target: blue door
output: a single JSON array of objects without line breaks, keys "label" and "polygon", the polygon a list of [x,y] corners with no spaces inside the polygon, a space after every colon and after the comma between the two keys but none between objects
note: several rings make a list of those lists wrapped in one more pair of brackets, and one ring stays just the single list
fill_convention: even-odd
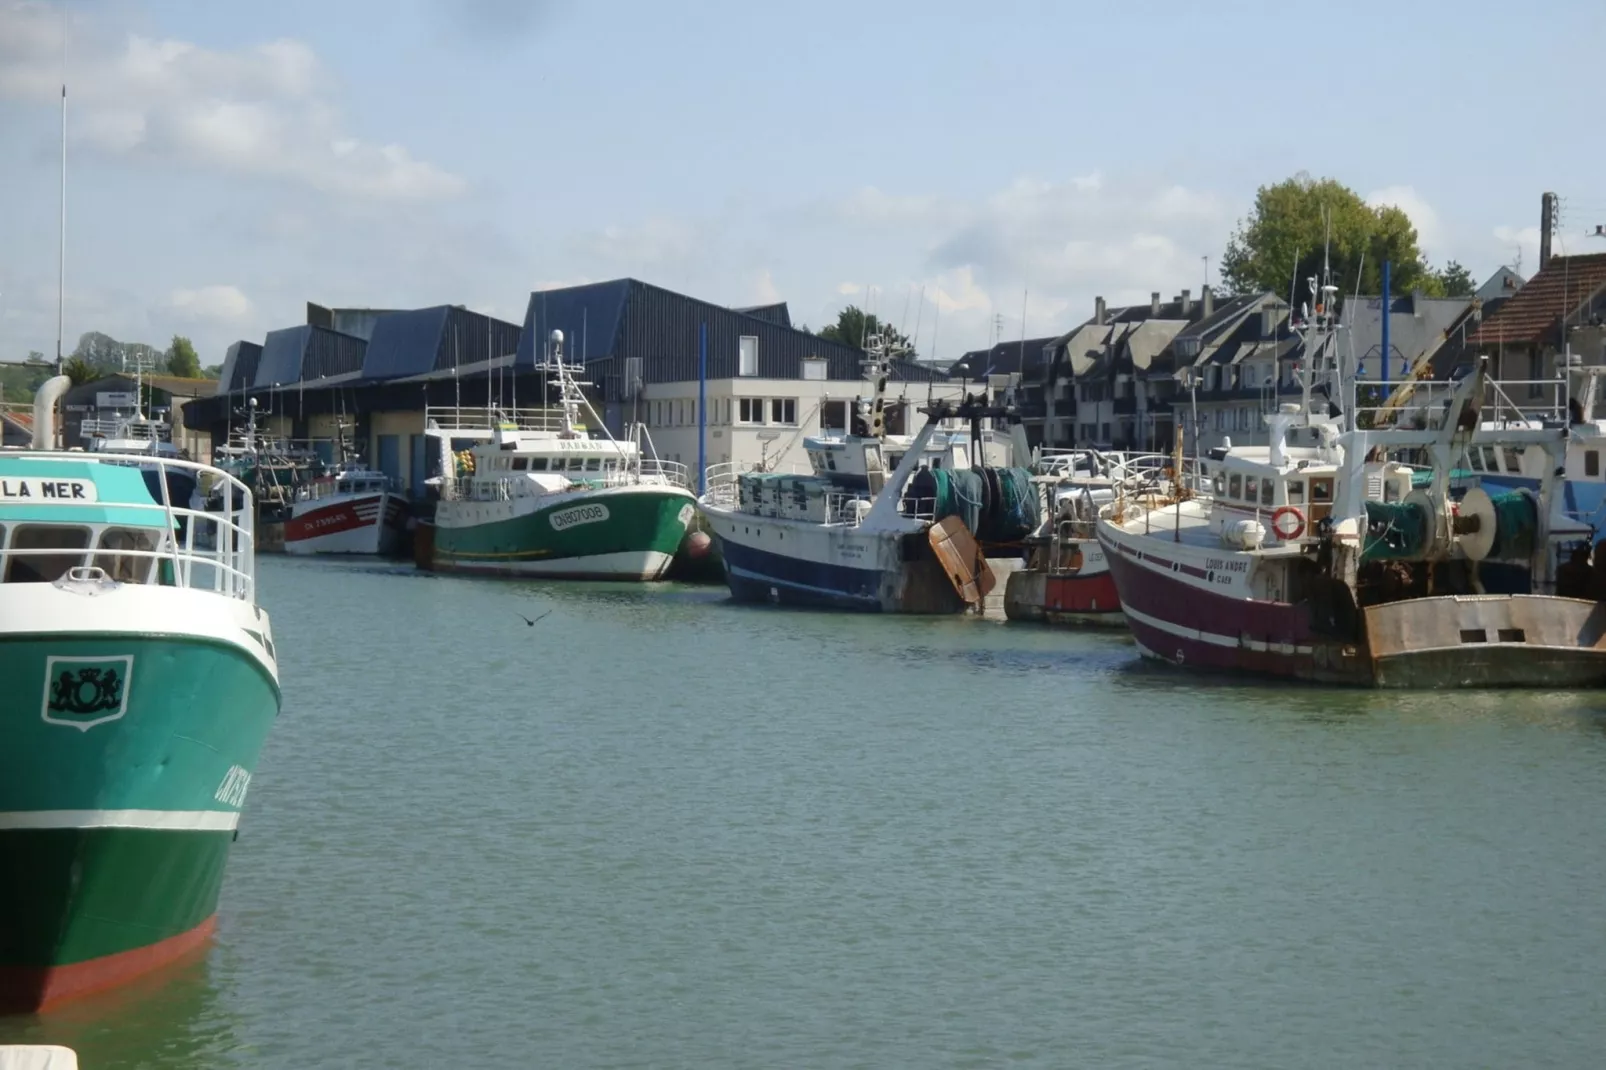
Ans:
[{"label": "blue door", "polygon": [[378,447],[378,466],[380,471],[391,478],[399,481],[403,475],[401,464],[399,444],[399,435],[377,435]]}]

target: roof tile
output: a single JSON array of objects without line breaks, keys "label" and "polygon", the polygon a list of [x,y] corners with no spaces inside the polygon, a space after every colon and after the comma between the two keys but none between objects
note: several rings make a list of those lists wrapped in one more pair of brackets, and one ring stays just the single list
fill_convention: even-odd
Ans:
[{"label": "roof tile", "polygon": [[1606,253],[1552,258],[1549,264],[1481,324],[1468,339],[1468,344],[1477,346],[1498,344],[1537,345],[1563,316],[1569,315],[1606,286]]}]

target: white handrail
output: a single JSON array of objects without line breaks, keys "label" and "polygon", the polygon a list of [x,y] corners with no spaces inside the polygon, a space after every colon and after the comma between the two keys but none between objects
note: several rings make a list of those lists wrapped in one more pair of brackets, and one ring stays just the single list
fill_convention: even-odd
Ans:
[{"label": "white handrail", "polygon": [[[92,562],[96,556],[152,557],[173,563],[173,585],[206,590],[247,601],[255,600],[254,506],[251,491],[241,480],[214,466],[173,458],[154,458],[123,461],[79,452],[40,451],[8,452],[2,455],[6,463],[69,462],[155,470],[161,490],[160,502],[100,501],[101,506],[163,514],[160,544],[153,550],[126,550],[90,546],[82,548],[6,548],[0,551],[0,570],[9,556],[79,556],[81,562]],[[170,469],[194,473],[198,485],[203,474],[224,485],[224,508],[219,513],[173,504],[167,478]],[[197,530],[204,524],[214,535],[213,547],[196,546]],[[194,568],[198,564],[213,570],[209,587],[197,582]],[[62,520],[62,526],[84,526],[82,522]],[[29,521],[29,525],[52,526],[52,521]],[[7,541],[12,531],[24,525],[8,525]],[[184,521],[182,539],[178,532],[180,520]],[[237,493],[241,507],[233,507]]]}]

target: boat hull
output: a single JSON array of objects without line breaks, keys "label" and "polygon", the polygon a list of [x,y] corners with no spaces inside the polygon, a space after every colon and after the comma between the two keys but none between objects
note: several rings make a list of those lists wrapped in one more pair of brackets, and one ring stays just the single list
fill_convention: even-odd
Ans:
[{"label": "boat hull", "polygon": [[1088,627],[1124,627],[1126,623],[1113,577],[1109,570],[1102,550],[1095,539],[1078,540],[1069,549],[1080,564],[1078,568],[1029,567],[1018,570],[1008,577],[1003,605],[1010,620],[1065,626]]},{"label": "boat hull", "polygon": [[967,608],[931,551],[925,528],[912,522],[908,529],[874,531],[842,524],[831,525],[755,515],[705,504],[703,512],[718,542],[728,590],[737,601],[852,611],[945,614],[959,612]]},{"label": "boat hull", "polygon": [[[258,754],[280,705],[265,614],[196,591],[126,587],[97,597],[95,609],[49,605],[50,597],[82,598],[41,584],[26,592],[6,591],[0,631],[0,677],[9,682],[0,696],[0,1011],[32,1011],[129,981],[190,952],[210,934],[228,854]],[[65,610],[80,612],[72,628],[53,632],[39,626]],[[104,627],[85,632],[84,615],[99,616]],[[248,629],[261,638],[234,642],[230,633]],[[14,627],[24,619],[35,622],[31,633]],[[139,630],[127,626],[133,616],[148,622]]]},{"label": "boat hull", "polygon": [[1534,595],[1450,595],[1408,599],[1359,609],[1310,601],[1295,603],[1221,594],[1209,588],[1237,584],[1248,567],[1245,556],[1225,551],[1196,559],[1189,548],[1114,530],[1104,522],[1098,531],[1130,627],[1141,650],[1147,657],[1194,669],[1289,678],[1313,682],[1393,688],[1595,687],[1606,683],[1606,606],[1577,599]]},{"label": "boat hull", "polygon": [[407,514],[405,503],[397,494],[377,493],[296,502],[284,525],[284,551],[293,555],[340,554],[393,555],[400,549],[405,533]]},{"label": "boat hull", "polygon": [[695,500],[688,491],[666,486],[630,486],[552,495],[547,499],[516,499],[498,502],[452,501],[437,505],[427,567],[434,571],[509,576],[536,576],[557,578],[654,581],[664,578],[695,512]]}]

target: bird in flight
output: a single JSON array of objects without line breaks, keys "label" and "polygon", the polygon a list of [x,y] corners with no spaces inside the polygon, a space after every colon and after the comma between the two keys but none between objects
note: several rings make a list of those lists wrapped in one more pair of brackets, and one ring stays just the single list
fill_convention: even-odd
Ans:
[{"label": "bird in flight", "polygon": [[528,626],[532,626],[549,615],[553,611],[549,610],[533,619],[527,617],[520,613],[516,614],[522,618]]}]

